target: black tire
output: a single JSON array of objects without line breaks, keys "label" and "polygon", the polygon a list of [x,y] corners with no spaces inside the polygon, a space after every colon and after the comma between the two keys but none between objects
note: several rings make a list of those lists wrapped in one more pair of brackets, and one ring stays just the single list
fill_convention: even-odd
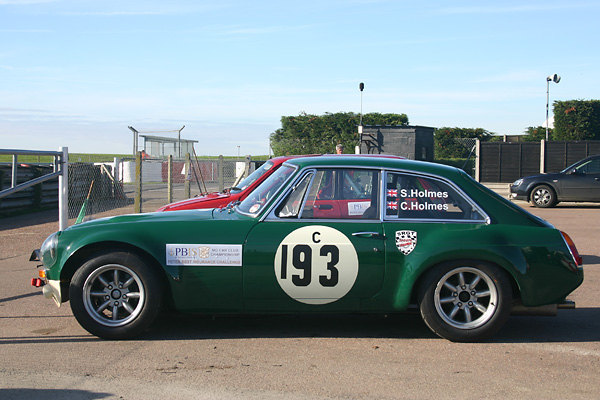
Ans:
[{"label": "black tire", "polygon": [[558,203],[556,194],[552,188],[546,185],[538,185],[531,191],[530,198],[531,203],[535,206],[541,208],[547,208],[555,206]]},{"label": "black tire", "polygon": [[419,305],[421,316],[429,328],[440,337],[457,342],[475,342],[487,339],[494,335],[504,324],[510,313],[512,305],[512,291],[510,283],[504,271],[494,265],[484,262],[472,260],[458,260],[437,265],[428,272],[421,284],[419,295]]},{"label": "black tire", "polygon": [[156,273],[138,256],[132,253],[118,251],[114,252],[106,252],[89,259],[77,270],[72,279],[69,291],[71,307],[73,314],[82,327],[92,334],[105,339],[128,339],[139,335],[149,327],[159,313],[162,300],[161,285]]}]

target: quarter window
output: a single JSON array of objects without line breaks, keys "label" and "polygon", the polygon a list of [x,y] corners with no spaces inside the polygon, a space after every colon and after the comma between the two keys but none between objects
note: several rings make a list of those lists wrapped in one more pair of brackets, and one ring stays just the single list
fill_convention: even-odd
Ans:
[{"label": "quarter window", "polygon": [[457,220],[484,221],[485,217],[472,203],[450,185],[442,180],[430,177],[403,173],[388,173],[386,179],[386,186],[385,215],[387,219],[395,219],[444,220]]}]

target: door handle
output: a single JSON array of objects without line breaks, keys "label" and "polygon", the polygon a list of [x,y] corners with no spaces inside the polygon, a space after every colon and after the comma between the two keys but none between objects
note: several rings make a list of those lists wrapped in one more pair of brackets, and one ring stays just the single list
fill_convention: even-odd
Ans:
[{"label": "door handle", "polygon": [[377,232],[367,231],[363,231],[365,232],[358,232],[352,233],[352,236],[365,237],[383,236],[383,235]]}]

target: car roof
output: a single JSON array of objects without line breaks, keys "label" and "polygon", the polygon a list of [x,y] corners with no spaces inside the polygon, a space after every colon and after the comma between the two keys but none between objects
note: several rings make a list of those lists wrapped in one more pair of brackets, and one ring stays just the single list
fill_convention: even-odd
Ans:
[{"label": "car roof", "polygon": [[321,157],[326,156],[341,157],[348,156],[357,157],[372,157],[379,158],[381,157],[386,158],[401,159],[405,159],[405,157],[395,155],[381,154],[358,154],[360,155],[352,154],[311,154],[307,155],[288,155],[275,157],[266,161],[271,161],[273,164],[278,165],[288,160],[300,158],[313,157]]},{"label": "car roof", "polygon": [[422,161],[411,160],[396,156],[374,155],[357,155],[345,154],[339,155],[324,155],[316,157],[304,157],[287,160],[285,164],[295,165],[303,168],[317,166],[353,166],[362,167],[385,168],[408,170],[424,173],[446,175],[461,174],[457,168],[445,165]]}]

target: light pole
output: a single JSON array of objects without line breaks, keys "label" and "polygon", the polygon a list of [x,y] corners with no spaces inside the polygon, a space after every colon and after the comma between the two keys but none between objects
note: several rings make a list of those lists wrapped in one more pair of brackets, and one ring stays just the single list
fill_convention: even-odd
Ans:
[{"label": "light pole", "polygon": [[362,111],[362,105],[363,101],[362,100],[362,96],[364,88],[364,83],[361,82],[359,85],[360,95],[360,117],[358,129],[359,141],[357,146],[356,147],[355,152],[356,154],[360,154],[360,148],[362,144],[362,136],[363,132],[362,117],[363,112]]},{"label": "light pole", "polygon": [[549,85],[550,81],[552,81],[558,84],[560,81],[561,77],[556,74],[552,74],[554,75],[551,75],[546,78],[547,84],[547,92],[546,113],[546,141],[550,140],[549,139]]}]

